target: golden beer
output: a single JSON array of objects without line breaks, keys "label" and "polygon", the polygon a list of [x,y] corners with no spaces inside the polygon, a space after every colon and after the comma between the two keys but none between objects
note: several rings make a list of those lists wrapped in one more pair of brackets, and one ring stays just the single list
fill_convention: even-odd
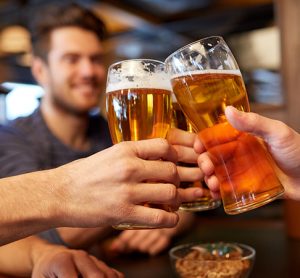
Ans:
[{"label": "golden beer", "polygon": [[178,103],[173,101],[172,104],[172,127],[176,127],[176,128],[184,130],[189,132],[193,132],[193,128],[191,123],[187,119],[184,114]]},{"label": "golden beer", "polygon": [[231,105],[242,111],[249,111],[249,106],[245,86],[239,71],[196,71],[191,75],[174,77],[171,81],[176,97],[188,119],[189,119],[196,131],[199,131],[203,129],[225,121],[226,121],[224,113],[225,107]]},{"label": "golden beer", "polygon": [[165,138],[169,128],[170,127],[171,115],[170,91],[164,89],[142,88],[137,88],[133,89],[125,89],[108,92],[106,96],[107,98],[107,113],[112,140],[114,144],[123,141],[133,141],[154,138]]},{"label": "golden beer", "polygon": [[[215,200],[213,199],[207,186],[204,181],[198,181],[196,182],[181,182],[180,187],[182,188],[197,187],[201,187],[203,190],[203,197],[199,198],[193,202],[182,203],[179,209],[187,211],[202,211],[217,208],[221,204],[220,200]],[[188,121],[179,105],[177,102],[173,101],[172,104],[172,122],[171,126],[181,129],[186,131],[193,132],[193,128],[189,120]],[[191,166],[189,167],[194,167],[194,165],[183,163],[178,164],[186,167]]]},{"label": "golden beer", "polygon": [[[124,141],[134,141],[155,138],[165,138],[170,127],[171,121],[171,88],[169,78],[165,71],[164,62],[148,59],[133,59],[117,62],[109,67],[106,90],[106,109],[111,137],[114,144]],[[121,223],[113,228],[120,229],[150,229],[154,227],[147,225],[136,225],[132,223]],[[145,206],[149,206],[167,210],[171,210],[168,206],[163,204],[152,204],[146,203]]]},{"label": "golden beer", "polygon": [[249,106],[245,87],[239,71],[204,70],[202,71],[194,71],[193,74],[174,76],[171,81],[177,99],[189,120],[193,123],[193,128],[198,132],[199,136],[210,156],[215,167],[215,173],[220,182],[220,188],[225,211],[229,214],[234,214],[258,207],[273,200],[283,193],[284,190],[277,177],[274,171],[274,163],[261,140],[247,133],[236,131],[227,121],[225,117],[224,111],[227,106],[231,105],[242,111],[249,111]]}]

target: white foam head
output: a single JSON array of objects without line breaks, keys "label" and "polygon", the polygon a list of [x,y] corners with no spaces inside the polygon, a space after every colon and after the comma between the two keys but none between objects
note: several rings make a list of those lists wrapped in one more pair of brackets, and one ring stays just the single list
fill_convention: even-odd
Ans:
[{"label": "white foam head", "polygon": [[[153,88],[158,89],[171,90],[170,77],[164,70],[164,63],[152,60],[127,60],[113,65],[109,68],[109,72],[107,82],[106,93],[114,91],[123,89],[140,88]],[[115,66],[118,65],[118,67]]]},{"label": "white foam head", "polygon": [[240,70],[237,69],[233,70],[227,70],[219,69],[221,70],[215,69],[209,69],[205,70],[201,70],[187,71],[179,74],[175,74],[171,76],[171,80],[172,79],[184,76],[192,75],[209,74],[226,74],[242,76]]}]

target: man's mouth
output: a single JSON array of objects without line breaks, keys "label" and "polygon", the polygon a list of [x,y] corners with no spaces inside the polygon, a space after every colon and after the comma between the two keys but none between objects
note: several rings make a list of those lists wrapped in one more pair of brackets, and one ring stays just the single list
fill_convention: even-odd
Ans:
[{"label": "man's mouth", "polygon": [[80,84],[74,84],[72,87],[77,90],[79,90],[85,92],[91,92],[89,91],[93,92],[99,89],[97,85],[93,83],[84,83]]}]

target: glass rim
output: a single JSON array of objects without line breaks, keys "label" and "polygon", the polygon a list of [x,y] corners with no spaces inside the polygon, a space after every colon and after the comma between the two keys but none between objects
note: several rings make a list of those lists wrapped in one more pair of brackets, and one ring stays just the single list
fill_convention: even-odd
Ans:
[{"label": "glass rim", "polygon": [[[253,259],[256,254],[256,250],[252,247],[248,245],[242,243],[232,242],[225,242],[219,241],[221,242],[213,242],[203,243],[205,242],[199,243],[195,242],[193,243],[189,243],[178,245],[170,249],[169,252],[168,251],[170,257],[174,259],[180,259],[181,257],[177,255],[173,254],[177,251],[183,248],[189,248],[193,246],[203,246],[217,244],[233,245],[234,246],[235,245],[243,248],[250,252],[250,254],[246,255],[242,255],[242,257],[238,259],[231,259],[231,261],[240,260]],[[206,262],[213,261],[217,261],[215,260],[205,260]]]},{"label": "glass rim", "polygon": [[132,59],[127,59],[115,62],[109,66],[108,70],[116,65],[126,62],[135,61],[137,62],[146,61],[156,62],[160,64],[165,65],[165,62],[164,61],[148,58],[136,58]]},{"label": "glass rim", "polygon": [[172,56],[173,56],[177,53],[180,52],[185,49],[191,46],[192,45],[196,44],[203,41],[213,38],[218,38],[222,40],[224,42],[225,42],[224,38],[221,36],[216,35],[212,36],[209,36],[192,42],[188,44],[181,47],[173,52],[169,55],[167,57],[164,62],[166,65],[169,59],[170,60]]},{"label": "glass rim", "polygon": [[[136,82],[135,81],[131,82],[130,81],[130,86],[126,83],[127,85],[121,89],[136,88],[134,89],[141,88],[148,88],[157,89],[157,88],[165,90],[171,91],[171,85],[168,83],[170,82],[168,76],[169,76],[166,72],[165,68],[165,64],[163,61],[149,58],[138,58],[136,59],[127,59],[116,62],[110,65],[107,71],[107,80],[106,85],[105,94],[107,94],[113,91],[111,85],[108,85],[109,76],[113,71],[115,66],[123,64],[129,62],[127,63],[134,62],[145,62],[145,67],[148,67],[147,63],[149,63],[154,69],[156,71],[155,74],[151,74],[154,72],[148,73],[147,72],[147,76],[143,76],[144,80],[143,85],[138,86]],[[157,85],[157,86],[149,85],[151,80]],[[159,78],[161,85],[156,84],[157,82],[158,81],[154,81],[158,78]],[[137,64],[130,65],[132,64],[128,64],[129,67],[133,66],[141,66]],[[136,75],[137,77],[141,78],[141,76],[140,75]],[[147,85],[144,84],[149,84]]]}]

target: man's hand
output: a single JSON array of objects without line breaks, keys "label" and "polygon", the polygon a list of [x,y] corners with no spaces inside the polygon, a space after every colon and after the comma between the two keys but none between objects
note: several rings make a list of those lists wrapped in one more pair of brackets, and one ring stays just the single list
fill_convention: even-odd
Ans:
[{"label": "man's hand", "polygon": [[176,213],[166,211],[161,209],[145,207],[143,203],[164,204],[175,209],[183,202],[192,201],[202,195],[202,191],[196,188],[185,190],[177,190],[180,180],[176,165],[177,159],[177,152],[165,139],[151,139],[134,142],[123,142],[87,158],[79,160],[67,165],[57,168],[58,178],[64,177],[66,186],[53,190],[60,200],[58,207],[65,209],[58,217],[63,217],[61,226],[66,226],[66,222],[70,226],[93,227],[107,225],[116,225],[122,223],[130,223],[155,227],[174,227],[178,221],[178,217]]},{"label": "man's hand", "polygon": [[90,255],[84,251],[80,250],[71,250],[63,247],[57,246],[52,246],[43,251],[43,253],[34,261],[33,266],[32,276],[30,277],[37,278],[43,277],[48,278],[56,277],[63,278],[78,278],[79,275],[84,278],[91,277],[124,278],[124,275],[118,271],[114,269],[109,267],[103,262]]},{"label": "man's hand", "polygon": [[[300,200],[300,135],[295,131],[282,122],[264,117],[257,114],[248,112],[249,113],[242,112],[232,107],[227,107],[225,113],[228,120],[231,125],[238,130],[250,133],[263,139],[265,142],[269,151],[280,170],[279,177],[285,189],[287,196],[294,199]],[[219,197],[219,182],[214,173],[214,166],[199,138],[197,138],[194,145],[195,151],[200,154],[198,160],[198,164],[205,176],[205,180],[211,191],[213,196]]]}]

